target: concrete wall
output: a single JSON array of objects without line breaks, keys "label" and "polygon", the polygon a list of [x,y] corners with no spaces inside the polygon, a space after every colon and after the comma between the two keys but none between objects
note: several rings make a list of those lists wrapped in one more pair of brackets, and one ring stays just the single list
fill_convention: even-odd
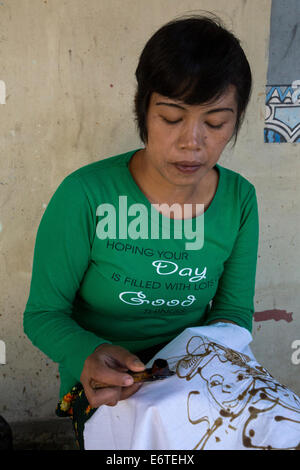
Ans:
[{"label": "concrete wall", "polygon": [[[256,312],[273,311],[273,320],[263,321],[263,314],[256,316],[253,329],[253,350],[259,360],[275,377],[300,394],[299,366],[292,363],[292,342],[300,338],[300,308],[299,229],[300,198],[297,186],[300,165],[298,144],[263,144],[263,137],[270,12],[271,0],[97,0],[2,0],[0,4],[0,79],[6,82],[6,105],[0,105],[0,293],[0,338],[6,342],[6,365],[0,365],[0,413],[11,422],[53,417],[58,394],[57,366],[34,347],[23,333],[22,318],[29,290],[35,236],[43,212],[51,196],[63,178],[78,167],[140,145],[133,118],[134,73],[140,51],[151,34],[162,24],[176,16],[201,9],[213,11],[239,36],[253,68],[254,88],[248,114],[235,149],[226,151],[220,163],[240,172],[254,183],[257,189],[261,220],[256,299]],[[281,315],[280,310],[293,314],[289,316]]]}]

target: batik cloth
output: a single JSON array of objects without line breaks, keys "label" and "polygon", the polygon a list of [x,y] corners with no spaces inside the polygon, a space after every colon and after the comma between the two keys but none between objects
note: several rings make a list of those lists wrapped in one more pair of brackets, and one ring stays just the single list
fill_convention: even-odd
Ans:
[{"label": "batik cloth", "polygon": [[164,380],[143,384],[136,394],[112,407],[102,406],[86,421],[84,429],[84,441],[86,450],[255,450],[300,449],[300,398],[270,374],[262,365],[257,362],[249,346],[252,337],[248,330],[233,324],[220,323],[204,327],[188,328],[158,353],[153,359],[162,358],[168,361],[170,369],[177,373]]}]

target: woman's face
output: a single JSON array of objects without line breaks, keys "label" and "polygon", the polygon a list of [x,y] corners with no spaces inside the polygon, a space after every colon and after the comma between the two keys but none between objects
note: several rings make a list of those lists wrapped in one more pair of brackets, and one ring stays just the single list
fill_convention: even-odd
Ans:
[{"label": "woman's face", "polygon": [[187,105],[183,102],[167,98],[157,93],[153,93],[150,100],[147,116],[147,123],[148,139],[145,149],[144,170],[152,175],[159,182],[166,182],[176,186],[197,184],[217,163],[224,148],[231,138],[234,132],[237,118],[237,104],[234,86],[230,86],[218,100],[208,105]]}]

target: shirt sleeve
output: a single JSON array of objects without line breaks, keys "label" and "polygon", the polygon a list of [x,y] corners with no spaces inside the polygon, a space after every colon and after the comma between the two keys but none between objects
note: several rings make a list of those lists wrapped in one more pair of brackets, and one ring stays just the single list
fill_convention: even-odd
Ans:
[{"label": "shirt sleeve", "polygon": [[255,281],[257,260],[259,232],[258,209],[255,188],[252,185],[241,206],[240,224],[237,236],[231,253],[224,265],[224,270],[219,282],[217,291],[212,303],[211,308],[206,318],[205,324],[211,323],[212,321],[225,319],[233,322],[240,326],[252,331],[252,319],[254,310]]},{"label": "shirt sleeve", "polygon": [[78,289],[90,262],[91,248],[95,231],[95,215],[92,211],[90,204],[79,177],[69,175],[61,184],[52,197],[42,217],[37,233],[34,251],[32,274],[29,296],[24,314],[24,331],[35,346],[41,350],[55,362],[63,365],[73,377],[79,381],[85,360],[94,350],[97,346],[106,341],[93,333],[82,328],[72,319],[72,305]]}]

